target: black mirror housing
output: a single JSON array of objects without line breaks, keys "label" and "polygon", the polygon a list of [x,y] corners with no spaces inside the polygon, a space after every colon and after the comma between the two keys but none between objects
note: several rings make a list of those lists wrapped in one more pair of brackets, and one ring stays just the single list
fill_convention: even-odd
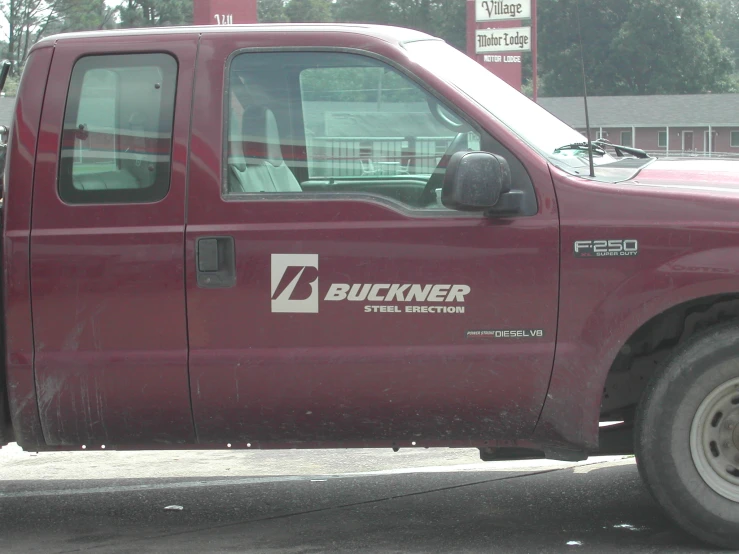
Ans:
[{"label": "black mirror housing", "polygon": [[511,188],[511,172],[507,161],[500,156],[486,152],[464,151],[453,154],[447,166],[442,189],[442,203],[448,208],[461,211],[488,211],[497,205],[502,195],[508,193]]}]

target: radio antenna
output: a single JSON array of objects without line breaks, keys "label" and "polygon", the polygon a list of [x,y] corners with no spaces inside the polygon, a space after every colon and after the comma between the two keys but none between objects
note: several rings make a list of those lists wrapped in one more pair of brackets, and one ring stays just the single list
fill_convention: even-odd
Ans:
[{"label": "radio antenna", "polygon": [[575,0],[577,20],[578,33],[580,52],[583,83],[583,94],[587,139],[590,177],[595,177],[593,157],[593,148],[589,118],[587,95],[586,74],[585,69],[583,47],[579,9],[579,0]]}]

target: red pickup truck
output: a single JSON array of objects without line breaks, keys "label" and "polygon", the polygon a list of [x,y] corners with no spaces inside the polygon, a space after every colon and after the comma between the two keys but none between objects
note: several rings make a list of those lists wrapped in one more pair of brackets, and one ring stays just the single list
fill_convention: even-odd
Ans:
[{"label": "red pickup truck", "polygon": [[[478,447],[484,460],[538,456],[577,461],[595,453],[635,453],[640,470],[656,499],[681,526],[706,541],[725,546],[739,545],[739,161],[656,159],[601,143],[588,146],[584,137],[442,41],[412,30],[356,25],[285,25],[133,30],[56,36],[35,44],[25,66],[8,144],[3,211],[4,356],[0,376],[0,445],[16,440],[26,450],[183,448]],[[589,176],[588,151],[592,151],[595,176]]]}]

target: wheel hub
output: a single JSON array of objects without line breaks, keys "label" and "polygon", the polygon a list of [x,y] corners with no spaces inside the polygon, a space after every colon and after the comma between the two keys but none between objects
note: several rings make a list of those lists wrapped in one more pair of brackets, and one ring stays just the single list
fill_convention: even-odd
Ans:
[{"label": "wheel hub", "polygon": [[698,408],[691,427],[690,444],[691,452],[696,469],[705,482],[717,493],[735,502],[739,502],[739,379],[733,379],[721,385],[708,395]]}]

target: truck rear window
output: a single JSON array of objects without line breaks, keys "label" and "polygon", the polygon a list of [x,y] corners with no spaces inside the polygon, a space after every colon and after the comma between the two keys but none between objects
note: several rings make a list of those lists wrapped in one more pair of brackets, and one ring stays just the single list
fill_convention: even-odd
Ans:
[{"label": "truck rear window", "polygon": [[169,189],[172,135],[178,63],[169,54],[147,54],[92,56],[81,58],[73,68],[67,101],[61,143],[59,195],[67,204],[155,202],[165,197]]}]

